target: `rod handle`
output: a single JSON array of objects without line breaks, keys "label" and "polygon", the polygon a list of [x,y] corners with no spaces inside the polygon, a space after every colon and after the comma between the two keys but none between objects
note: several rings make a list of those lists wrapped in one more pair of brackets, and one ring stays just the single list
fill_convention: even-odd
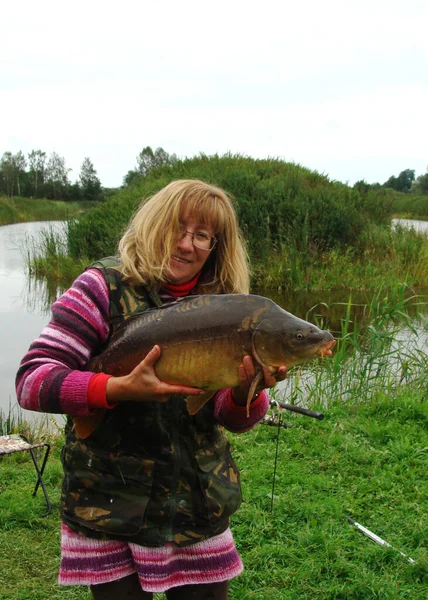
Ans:
[{"label": "rod handle", "polygon": [[320,420],[324,420],[324,414],[317,412],[298,406],[289,404],[274,400],[273,403],[280,407],[290,411],[294,412],[310,417]]}]

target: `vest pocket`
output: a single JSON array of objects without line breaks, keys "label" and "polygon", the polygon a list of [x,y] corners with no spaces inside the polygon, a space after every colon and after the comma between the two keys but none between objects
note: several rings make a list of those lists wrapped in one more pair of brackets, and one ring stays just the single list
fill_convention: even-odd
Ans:
[{"label": "vest pocket", "polygon": [[87,449],[79,441],[70,448],[64,448],[62,459],[65,473],[62,494],[62,509],[65,520],[92,530],[107,534],[134,535],[142,529],[143,520],[152,489],[154,461],[135,456],[123,456],[102,451],[96,453]]},{"label": "vest pocket", "polygon": [[200,449],[195,455],[198,467],[198,475],[205,503],[205,508],[207,512],[207,517],[211,525],[216,525],[220,520],[228,517],[234,513],[239,507],[241,503],[241,487],[239,470],[234,461],[228,447],[223,454],[216,448]]}]

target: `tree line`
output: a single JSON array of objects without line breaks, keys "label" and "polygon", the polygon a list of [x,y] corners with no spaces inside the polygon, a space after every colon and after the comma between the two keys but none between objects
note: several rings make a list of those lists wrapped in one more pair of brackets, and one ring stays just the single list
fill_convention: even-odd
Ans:
[{"label": "tree line", "polygon": [[[4,152],[0,161],[0,195],[28,197],[32,198],[43,197],[49,199],[68,201],[88,200],[95,201],[103,200],[115,192],[118,188],[103,188],[90,157],[85,157],[82,163],[78,180],[73,184],[69,179],[70,168],[67,168],[65,158],[54,152],[49,154],[37,148],[26,155],[20,150],[15,154],[9,151]],[[136,157],[137,163],[135,168],[128,171],[123,180],[123,187],[127,187],[135,182],[138,178],[146,175],[155,168],[165,166],[172,166],[177,159],[176,154],[170,154],[160,147],[153,149],[147,145]]]},{"label": "tree line", "polygon": [[[26,197],[42,197],[58,200],[102,200],[118,190],[103,188],[93,164],[89,157],[85,157],[82,164],[78,180],[74,183],[70,183],[69,176],[70,169],[66,167],[65,159],[55,152],[49,154],[40,150],[33,150],[26,156],[20,151],[13,155],[10,151],[4,152],[0,162],[0,193],[11,197],[15,195]],[[417,177],[413,169],[404,169],[398,176],[392,175],[383,184],[377,183],[369,184],[364,180],[357,181],[353,187],[363,194],[371,189],[387,188],[406,194],[428,194],[428,166],[427,172]],[[154,150],[149,146],[145,146],[137,156],[135,168],[128,171],[124,177],[122,187],[129,187],[155,169],[172,166],[179,161],[176,154],[170,154],[160,147]]]},{"label": "tree line", "polygon": [[377,183],[371,184],[366,183],[364,180],[357,181],[353,186],[362,191],[370,188],[374,189],[382,187],[395,190],[395,191],[407,194],[428,194],[428,166],[426,172],[426,173],[417,177],[415,175],[415,170],[409,169],[405,169],[396,176],[392,175],[387,181],[382,184]]},{"label": "tree line", "polygon": [[[428,166],[427,172],[415,178],[415,170],[405,169],[397,176],[392,175],[382,184],[378,183],[368,184],[365,180],[357,181],[353,187],[363,192],[372,189],[386,188],[405,193],[428,194]],[[173,166],[178,160],[176,154],[169,154],[162,148],[157,148],[154,152],[150,146],[146,146],[137,156],[137,164],[135,169],[128,171],[123,180],[123,187],[131,186],[140,176],[145,176],[152,170],[159,167],[168,166]]]},{"label": "tree line", "polygon": [[9,151],[4,152],[0,161],[0,195],[42,198],[67,201],[89,200],[96,201],[104,199],[104,192],[93,164],[89,157],[85,157],[82,163],[78,180],[74,183],[70,183],[69,176],[71,169],[67,168],[65,158],[54,152],[48,155],[44,150],[32,150],[26,157],[21,150],[14,154]]}]

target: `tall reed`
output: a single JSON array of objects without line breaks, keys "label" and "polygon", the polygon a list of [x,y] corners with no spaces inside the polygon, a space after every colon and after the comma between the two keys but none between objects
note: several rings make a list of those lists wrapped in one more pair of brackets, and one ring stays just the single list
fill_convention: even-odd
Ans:
[{"label": "tall reed", "polygon": [[58,421],[48,414],[38,414],[34,416],[37,418],[26,418],[22,410],[18,404],[13,405],[9,402],[8,412],[6,413],[0,409],[0,436],[15,434],[22,434],[32,441],[42,441],[50,437],[59,435],[60,431],[60,426]]},{"label": "tall reed", "polygon": [[340,331],[336,333],[337,340],[333,358],[320,360],[317,364],[294,369],[276,391],[277,400],[281,397],[296,404],[326,409],[333,404],[359,401],[364,402],[375,399],[379,394],[390,394],[392,399],[400,385],[405,383],[422,390],[428,390],[428,371],[427,366],[428,344],[428,321],[422,315],[410,316],[408,308],[419,300],[415,297],[405,298],[405,287],[399,287],[388,295],[378,292],[364,309],[365,316],[361,323],[357,320],[351,298],[345,306],[344,316],[341,320]]},{"label": "tall reed", "polygon": [[52,281],[56,281],[61,280],[62,288],[65,288],[72,280],[78,272],[82,271],[88,262],[83,258],[77,261],[71,258],[68,253],[68,233],[69,223],[67,222],[58,227],[49,225],[40,232],[38,236],[28,238],[25,244],[24,251],[26,255],[26,261],[29,269],[29,273],[37,279],[42,277]]}]

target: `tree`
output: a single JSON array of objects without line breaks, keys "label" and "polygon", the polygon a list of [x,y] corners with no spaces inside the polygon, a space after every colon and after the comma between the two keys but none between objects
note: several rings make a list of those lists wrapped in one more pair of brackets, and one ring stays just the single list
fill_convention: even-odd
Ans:
[{"label": "tree", "polygon": [[16,177],[16,167],[13,155],[9,150],[3,153],[0,165],[4,182],[5,188],[5,192],[12,198],[15,187]]},{"label": "tree", "polygon": [[46,184],[50,187],[49,193],[54,199],[58,199],[64,192],[64,188],[68,187],[70,183],[68,179],[68,173],[72,170],[65,167],[65,159],[57,154],[55,151],[50,156],[47,162],[45,174],[46,175],[45,180]]},{"label": "tree", "polygon": [[82,164],[81,168],[80,177],[80,184],[83,197],[88,200],[99,200],[101,197],[101,183],[97,175],[97,171],[96,171],[92,162],[89,157],[85,157]]},{"label": "tree", "polygon": [[127,174],[124,176],[123,181],[123,185],[126,186],[130,186],[134,181],[140,177],[141,177],[141,175],[138,171],[134,170],[129,170]]},{"label": "tree", "polygon": [[369,184],[364,180],[360,180],[356,182],[355,183],[353,187],[353,188],[358,190],[358,192],[362,195],[366,194],[371,188],[371,185]]},{"label": "tree", "polygon": [[25,174],[26,169],[27,165],[27,162],[23,153],[20,151],[13,157],[15,162],[16,174],[16,178],[18,195],[21,195],[20,177]]},{"label": "tree", "polygon": [[44,180],[44,176],[46,159],[46,152],[42,152],[39,148],[38,150],[32,150],[28,155],[29,166],[30,174],[30,180],[32,181],[33,187],[34,196],[37,197],[39,184],[43,184]]},{"label": "tree", "polygon": [[8,195],[12,197],[14,193],[16,184],[17,193],[21,196],[21,179],[24,174],[25,176],[25,170],[27,165],[25,157],[21,151],[18,151],[14,156],[9,150],[3,154],[0,166],[5,184],[5,190]]},{"label": "tree", "polygon": [[398,177],[392,176],[385,182],[383,187],[390,188],[400,192],[407,193],[409,192],[415,179],[415,170],[407,169],[400,173]]},{"label": "tree", "polygon": [[428,169],[427,172],[423,175],[421,175],[416,179],[414,187],[414,191],[417,193],[426,194],[428,194]]},{"label": "tree", "polygon": [[154,168],[166,165],[171,166],[177,159],[176,154],[169,155],[163,148],[159,147],[154,152],[150,146],[147,146],[141,151],[137,157],[137,170],[140,174],[145,175]]},{"label": "tree", "polygon": [[163,166],[172,166],[177,160],[176,154],[168,154],[163,148],[158,147],[154,152],[150,146],[146,146],[137,156],[137,165],[135,170],[129,170],[123,180],[123,186],[129,186],[137,179],[142,176],[146,176],[152,169]]}]

